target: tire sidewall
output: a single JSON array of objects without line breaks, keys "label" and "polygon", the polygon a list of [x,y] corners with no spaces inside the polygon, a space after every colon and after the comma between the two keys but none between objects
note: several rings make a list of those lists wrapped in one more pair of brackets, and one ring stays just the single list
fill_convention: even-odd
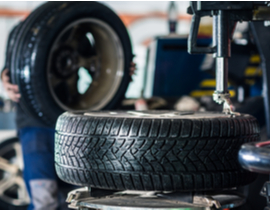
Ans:
[{"label": "tire sidewall", "polygon": [[[19,41],[23,44],[21,52],[28,52],[28,46],[33,45],[32,49],[30,53],[32,58],[30,62],[24,62],[25,64],[21,66],[21,70],[26,69],[30,70],[31,79],[30,77],[35,102],[36,106],[40,106],[35,111],[37,115],[44,117],[47,122],[54,124],[57,118],[64,110],[57,105],[51,94],[47,78],[47,71],[48,59],[51,47],[56,38],[63,29],[72,22],[85,18],[94,18],[105,22],[114,30],[122,44],[124,56],[124,74],[120,85],[114,97],[103,109],[110,109],[114,108],[124,95],[130,80],[129,72],[129,66],[132,59],[132,51],[129,37],[125,27],[119,17],[111,10],[102,4],[95,2],[75,2],[70,3],[65,3],[67,6],[60,10],[52,12],[53,14],[47,18],[37,18],[37,21],[32,24],[34,27],[40,26],[39,30],[34,42],[32,41],[33,33],[30,28],[32,28],[29,24],[28,30],[29,32]],[[25,101],[27,108],[33,106],[33,103],[29,101]],[[24,98],[28,98],[27,90],[23,90]],[[23,78],[17,76],[17,79],[22,82]],[[59,2],[59,9],[63,3]],[[42,89],[42,95],[40,92]]]}]

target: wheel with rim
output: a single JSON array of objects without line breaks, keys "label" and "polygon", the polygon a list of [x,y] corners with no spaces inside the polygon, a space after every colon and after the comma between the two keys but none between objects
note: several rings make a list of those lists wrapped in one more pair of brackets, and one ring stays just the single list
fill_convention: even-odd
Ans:
[{"label": "wheel with rim", "polygon": [[220,113],[200,113],[164,111],[154,111],[140,112],[136,111],[120,112],[99,111],[101,112],[71,113],[66,112],[59,117],[56,126],[55,151],[55,163],[57,174],[62,180],[73,184],[106,189],[121,190],[192,191],[216,190],[227,189],[248,184],[253,181],[256,176],[252,173],[242,169],[238,162],[238,151],[243,143],[259,140],[259,127],[255,118],[246,114],[235,116],[227,115]]},{"label": "wheel with rim", "polygon": [[30,199],[28,195],[26,187],[22,176],[23,164],[23,160],[21,148],[18,138],[11,138],[13,139],[8,139],[4,141],[0,144],[0,210],[26,210],[29,203],[30,203]]},{"label": "wheel with rim", "polygon": [[34,11],[20,26],[20,30],[14,43],[14,49],[11,56],[11,71],[12,81],[18,85],[22,96],[21,100],[21,104],[26,113],[30,114],[39,118],[49,125],[53,125],[60,114],[65,111],[80,111],[110,109],[115,108],[123,98],[130,81],[129,68],[133,57],[130,40],[126,29],[119,17],[111,10],[103,4],[95,2],[49,2],[44,4]]}]

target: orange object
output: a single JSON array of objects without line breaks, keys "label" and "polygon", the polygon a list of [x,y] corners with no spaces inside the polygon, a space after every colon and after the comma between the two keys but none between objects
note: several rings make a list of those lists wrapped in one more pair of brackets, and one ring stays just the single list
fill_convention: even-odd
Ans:
[{"label": "orange object", "polygon": [[21,17],[26,18],[30,13],[30,11],[19,10],[3,9],[4,8],[0,9],[0,16],[14,17],[15,16],[23,16]]},{"label": "orange object", "polygon": [[[159,12],[151,12],[153,13],[141,14],[124,14],[126,13],[119,14],[119,16],[125,25],[128,26],[137,21],[141,19],[150,18],[156,17],[157,18],[167,19],[167,13]],[[0,8],[0,17],[3,16],[13,17],[16,16],[21,16],[24,18],[26,18],[31,12],[32,11],[22,10],[16,10],[6,9]],[[191,20],[192,16],[187,14],[182,14],[178,16],[178,20]]]},{"label": "orange object", "polygon": [[[119,14],[119,16],[125,25],[128,26],[137,21],[141,19],[152,18],[158,18],[167,19],[167,13],[157,12],[153,12],[151,13],[135,15],[137,14],[124,14],[126,13]],[[192,16],[191,15],[183,14],[185,15],[180,15],[178,16],[178,20],[191,20]]]}]

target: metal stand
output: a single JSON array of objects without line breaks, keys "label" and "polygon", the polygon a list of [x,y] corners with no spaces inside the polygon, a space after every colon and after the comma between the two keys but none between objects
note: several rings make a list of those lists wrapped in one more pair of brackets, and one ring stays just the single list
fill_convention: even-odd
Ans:
[{"label": "metal stand", "polygon": [[264,196],[265,198],[266,196],[267,202],[267,206],[263,209],[266,210],[270,210],[270,182],[266,182],[263,187],[260,193],[260,195]]},{"label": "metal stand", "polygon": [[[230,96],[227,85],[228,83],[228,58],[230,57],[231,53],[230,45],[236,22],[241,21],[255,21],[261,20],[263,21],[270,18],[269,13],[269,6],[268,2],[261,2],[257,1],[249,2],[238,2],[232,3],[227,1],[219,2],[195,1],[191,1],[188,9],[188,13],[193,15],[188,42],[188,52],[192,54],[212,53],[216,60],[216,90],[213,95],[213,100],[220,104],[224,103],[223,112],[229,114],[233,114],[234,108],[230,100]],[[213,16],[213,47],[200,47],[196,45],[200,19],[204,16]],[[259,39],[255,37],[262,59],[264,60],[263,54],[268,51],[267,44],[269,43],[267,38],[265,39],[266,34],[258,31],[255,29],[254,33]],[[268,78],[263,81],[266,86]],[[267,62],[263,62],[263,64],[267,67]],[[255,23],[253,28],[257,27]]]},{"label": "metal stand", "polygon": [[[270,150],[269,145],[270,147],[270,141],[265,141],[267,142],[255,142],[247,143],[241,146],[241,148],[238,154],[239,163],[240,163],[242,167],[250,171],[259,173],[270,174],[270,155],[269,157]],[[264,208],[264,210],[270,210],[270,183],[269,181],[264,184],[264,185],[260,193],[260,195],[264,196],[267,200],[267,207]]]},{"label": "metal stand", "polygon": [[70,203],[69,208],[73,209],[84,210],[94,209],[103,210],[172,210],[170,209],[179,210],[212,210],[217,209],[232,208],[240,206],[245,203],[245,197],[233,191],[226,191],[219,193],[198,194],[192,195],[192,193],[186,192],[187,193],[179,192],[166,192],[168,193],[149,191],[150,192],[140,191],[124,191],[113,193],[109,195],[101,196],[90,196],[90,191],[86,188],[82,188],[72,191],[68,195],[67,202]]},{"label": "metal stand", "polygon": [[270,96],[270,60],[268,57],[270,50],[269,52],[270,35],[269,37],[270,27],[265,26],[264,22],[250,22],[250,27],[257,47],[260,54],[261,62],[261,66],[263,73],[263,91],[265,110],[265,115],[267,131],[267,137],[270,138],[270,102],[269,104]]}]

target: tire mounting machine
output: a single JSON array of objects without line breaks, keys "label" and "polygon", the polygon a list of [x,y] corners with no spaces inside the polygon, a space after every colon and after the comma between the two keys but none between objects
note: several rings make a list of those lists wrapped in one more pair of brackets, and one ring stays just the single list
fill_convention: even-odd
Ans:
[{"label": "tire mounting machine", "polygon": [[[233,117],[238,114],[234,110],[228,90],[228,60],[231,55],[231,51],[230,46],[234,30],[237,22],[250,21],[250,26],[253,37],[261,57],[261,65],[263,73],[263,92],[266,117],[267,135],[270,139],[270,60],[265,57],[269,54],[270,36],[270,2],[260,1],[251,1],[247,2],[243,1],[236,2],[222,1],[191,1],[187,10],[189,14],[193,15],[188,43],[188,52],[192,54],[213,54],[216,60],[216,89],[213,95],[213,100],[218,103],[223,105],[223,112]],[[69,207],[73,209],[85,210],[90,209],[115,210],[168,210],[172,209],[177,210],[207,210],[231,208],[238,207],[245,203],[245,197],[233,190],[216,193],[210,192],[206,193],[176,192],[148,192],[126,191],[112,193],[105,190],[99,190],[92,192],[90,188],[82,188],[69,192],[66,202],[70,203]],[[243,145],[239,153],[239,160],[241,165],[248,170],[260,173],[266,173],[270,174],[270,155],[269,142],[251,144]],[[196,43],[200,21],[203,16],[209,16],[213,17],[213,40],[212,47],[198,47]],[[260,194],[267,198],[267,206],[264,210],[270,210],[270,182],[266,182]]]}]

